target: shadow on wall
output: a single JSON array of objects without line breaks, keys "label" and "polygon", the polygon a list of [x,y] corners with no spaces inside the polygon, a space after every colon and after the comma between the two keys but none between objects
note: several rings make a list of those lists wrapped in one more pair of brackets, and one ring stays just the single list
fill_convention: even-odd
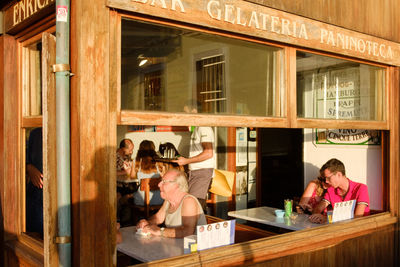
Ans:
[{"label": "shadow on wall", "polygon": [[[115,251],[116,239],[116,181],[111,182],[108,173],[115,172],[116,170],[115,164],[109,164],[108,160],[112,160],[116,163],[115,147],[108,146],[97,149],[92,155],[94,155],[87,164],[90,168],[79,182],[79,190],[72,188],[72,194],[75,192],[80,195],[71,195],[71,199],[76,201],[71,205],[71,227],[76,230],[72,232],[72,251],[73,259],[72,266],[110,266],[116,257],[112,255],[104,262],[105,258],[96,255],[109,255],[109,251]],[[114,166],[114,170],[110,170],[110,166]],[[110,206],[110,203],[114,203],[114,207]],[[87,248],[91,248],[89,252]],[[114,157],[109,156],[114,154]],[[62,209],[67,207],[60,207]]]},{"label": "shadow on wall", "polygon": [[6,257],[5,259],[6,253],[6,248],[5,244],[6,240],[15,240],[17,239],[16,235],[11,233],[5,232],[4,227],[4,220],[2,208],[2,199],[0,196],[0,249],[0,266],[20,266],[18,258],[14,255],[10,253],[12,251],[8,250],[7,253],[8,257],[7,258],[7,265],[6,262]]},{"label": "shadow on wall", "polygon": [[[1,203],[2,198],[0,196],[0,251],[3,252],[5,251],[4,244],[4,220],[2,210],[2,201]],[[0,253],[0,264],[1,266],[5,266],[4,257],[4,253]]]}]

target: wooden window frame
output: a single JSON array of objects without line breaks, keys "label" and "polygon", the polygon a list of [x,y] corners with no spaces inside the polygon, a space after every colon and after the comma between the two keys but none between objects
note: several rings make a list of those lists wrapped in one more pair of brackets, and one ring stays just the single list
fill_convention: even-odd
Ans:
[{"label": "wooden window frame", "polygon": [[[191,125],[206,126],[239,127],[311,128],[339,128],[389,130],[389,78],[388,65],[380,64],[363,60],[351,58],[330,53],[326,53],[310,49],[298,48],[257,39],[240,36],[226,33],[216,30],[205,29],[201,27],[184,25],[179,23],[124,13],[119,13],[115,32],[115,36],[117,51],[115,57],[118,76],[116,85],[118,94],[117,97],[118,125],[154,125],[155,123],[159,125],[176,125],[178,126]],[[142,111],[121,110],[121,48],[121,20],[124,18],[153,23],[160,25],[174,27],[201,32],[202,33],[214,34],[225,37],[282,48],[285,54],[283,63],[286,67],[286,73],[282,73],[286,79],[286,100],[285,117],[273,117],[251,116],[199,114],[189,114],[162,112]],[[308,52],[318,55],[326,56],[369,65],[379,67],[385,68],[385,108],[386,115],[383,121],[341,120],[327,119],[297,118],[296,80],[296,51]]]},{"label": "wooden window frame", "polygon": [[[25,213],[25,194],[26,190],[25,185],[26,174],[25,164],[26,154],[25,156],[26,144],[26,129],[29,128],[43,127],[43,115],[31,116],[24,116],[22,110],[23,106],[22,85],[22,74],[23,70],[22,57],[21,58],[22,51],[25,47],[36,42],[40,41],[44,32],[52,33],[56,31],[55,22],[55,16],[51,15],[21,32],[14,37],[17,45],[17,53],[16,57],[18,64],[17,70],[18,80],[18,91],[19,129],[19,154],[17,162],[18,166],[20,166],[17,187],[14,189],[18,192],[17,197],[18,206],[19,208],[17,214],[17,239],[9,243],[8,246],[14,248],[20,247],[22,257],[30,255],[32,261],[43,265],[45,252],[44,241],[28,235],[24,232],[26,222]],[[43,201],[46,202],[45,195]],[[46,220],[42,221],[45,225]]]},{"label": "wooden window frame", "polygon": [[[395,149],[399,144],[399,110],[398,103],[400,98],[399,89],[400,69],[396,67],[315,50],[295,47],[229,33],[217,30],[213,30],[163,19],[113,10],[112,13],[110,45],[110,85],[116,93],[117,113],[116,125],[173,125],[182,126],[186,125],[209,126],[238,127],[266,127],[289,128],[339,128],[387,130],[390,141],[383,153],[383,159],[388,160],[383,166],[383,176],[388,175],[388,180],[383,178],[384,192],[388,191],[389,197],[389,211],[336,224],[290,233],[272,238],[268,237],[240,244],[231,245],[229,249],[219,248],[199,252],[202,264],[212,264],[216,261],[235,264],[254,262],[258,262],[321,248],[334,246],[347,239],[359,237],[383,228],[393,229],[398,220],[399,210],[399,178],[400,166],[396,161],[399,157],[399,152]],[[280,47],[284,49],[286,69],[285,75],[286,79],[286,118],[281,118],[192,114],[182,114],[159,112],[145,112],[121,110],[121,21],[124,18],[193,30],[206,33],[210,33],[232,38]],[[375,66],[384,67],[386,72],[385,91],[385,121],[370,121],[306,119],[297,117],[296,80],[296,54],[298,50],[347,60]],[[196,253],[182,257],[166,259],[153,264],[156,265],[165,262],[172,265],[178,265],[193,261],[197,263],[199,255]],[[246,258],[247,252],[251,259]]]}]

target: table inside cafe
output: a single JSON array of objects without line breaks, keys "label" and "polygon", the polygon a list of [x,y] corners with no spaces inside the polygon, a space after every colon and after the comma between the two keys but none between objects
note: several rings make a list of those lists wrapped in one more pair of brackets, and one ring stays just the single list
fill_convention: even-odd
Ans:
[{"label": "table inside cafe", "polygon": [[294,213],[292,218],[287,217],[279,218],[275,215],[275,211],[277,208],[268,207],[264,206],[265,207],[260,207],[227,212],[229,216],[250,221],[269,225],[294,231],[306,229],[321,226],[321,224],[311,223],[308,218],[310,215]]},{"label": "table inside cafe", "polygon": [[146,262],[163,259],[171,257],[183,255],[184,253],[184,238],[169,238],[157,236],[152,236],[146,237],[136,234],[136,227],[134,226],[129,227],[119,228],[122,236],[122,243],[117,245],[117,250],[129,256],[141,261]]}]

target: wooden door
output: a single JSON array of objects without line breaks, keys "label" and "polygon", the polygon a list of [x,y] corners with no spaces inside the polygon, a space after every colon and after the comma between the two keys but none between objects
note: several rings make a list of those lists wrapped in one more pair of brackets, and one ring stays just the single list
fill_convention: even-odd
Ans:
[{"label": "wooden door", "polygon": [[56,61],[56,37],[49,33],[43,33],[42,38],[42,85],[43,113],[43,175],[44,179],[43,202],[44,236],[44,266],[58,266],[57,247],[55,241],[57,230],[57,185],[56,136],[56,98],[55,73],[52,72],[52,66]]}]

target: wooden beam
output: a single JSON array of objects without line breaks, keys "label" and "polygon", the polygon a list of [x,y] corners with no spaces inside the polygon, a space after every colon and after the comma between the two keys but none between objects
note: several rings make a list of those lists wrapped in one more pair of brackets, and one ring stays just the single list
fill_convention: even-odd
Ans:
[{"label": "wooden beam", "polygon": [[57,151],[56,149],[57,145],[56,122],[57,124],[56,113],[56,88],[55,73],[52,72],[52,67],[56,62],[56,37],[49,33],[43,33],[42,42],[42,92],[43,114],[43,190],[43,213],[44,235],[44,252],[45,266],[54,267],[58,266],[58,247],[54,241],[57,235],[58,224],[57,217],[58,208],[57,203]]},{"label": "wooden beam", "polygon": [[71,78],[71,91],[72,105],[71,112],[72,134],[71,138],[72,172],[73,228],[74,235],[73,248],[73,266],[113,266],[115,262],[113,255],[115,255],[116,203],[116,187],[115,178],[110,178],[115,172],[115,168],[111,170],[115,160],[116,111],[115,96],[110,96],[116,92],[110,88],[110,38],[111,17],[109,8],[95,0],[86,0],[84,1],[72,1],[71,10],[71,25],[73,32],[71,41],[72,57],[72,72],[77,74]]},{"label": "wooden beam", "polygon": [[18,62],[17,57],[18,53],[17,44],[14,38],[8,35],[4,35],[3,40],[5,49],[3,55],[4,77],[3,90],[10,93],[4,94],[4,133],[3,140],[5,145],[4,148],[4,162],[3,177],[8,179],[3,179],[4,185],[3,205],[4,223],[4,230],[10,235],[17,235],[21,233],[23,216],[21,213],[24,198],[21,193],[21,174],[20,170],[21,162],[21,154],[19,139],[20,141],[20,118],[19,105],[20,101],[18,91],[14,89],[18,88]]},{"label": "wooden beam", "polygon": [[172,21],[177,21],[214,29],[237,33],[263,39],[304,47],[311,47],[316,50],[325,51],[382,63],[400,66],[400,44],[346,29],[277,10],[245,1],[237,1],[233,2],[226,0],[204,2],[206,1],[187,0],[181,5],[174,5],[170,3],[165,5],[148,1],[114,0],[107,0],[107,5],[114,8],[156,17]]},{"label": "wooden beam", "polygon": [[184,126],[190,125],[201,126],[237,127],[263,127],[288,128],[288,122],[286,118],[278,118],[258,117],[242,116],[220,115],[205,114],[169,113],[150,112],[130,111],[125,110],[121,112],[121,118],[120,125],[161,125]]},{"label": "wooden beam", "polygon": [[[193,266],[197,265],[206,266],[240,266],[265,262],[266,261],[277,260],[277,264],[281,264],[287,257],[293,256],[300,262],[307,261],[307,257],[301,257],[306,253],[312,251],[317,251],[335,246],[342,247],[342,242],[349,242],[354,246],[358,243],[356,239],[366,235],[375,235],[377,239],[371,241],[372,245],[365,252],[362,256],[358,255],[351,255],[355,259],[362,257],[368,257],[375,253],[373,247],[384,242],[388,251],[383,255],[379,255],[382,251],[377,251],[377,257],[384,262],[387,255],[393,255],[390,249],[390,240],[386,243],[378,237],[388,231],[388,236],[393,236],[394,232],[394,228],[397,218],[392,216],[388,213],[385,213],[354,220],[350,222],[341,222],[316,228],[293,232],[232,245],[228,247],[220,247],[202,251],[178,257],[142,264],[137,266]],[[344,260],[342,266],[351,266],[351,256],[347,254],[350,258]],[[337,255],[332,255],[332,261],[335,263]],[[356,240],[352,244],[352,239]]]}]

